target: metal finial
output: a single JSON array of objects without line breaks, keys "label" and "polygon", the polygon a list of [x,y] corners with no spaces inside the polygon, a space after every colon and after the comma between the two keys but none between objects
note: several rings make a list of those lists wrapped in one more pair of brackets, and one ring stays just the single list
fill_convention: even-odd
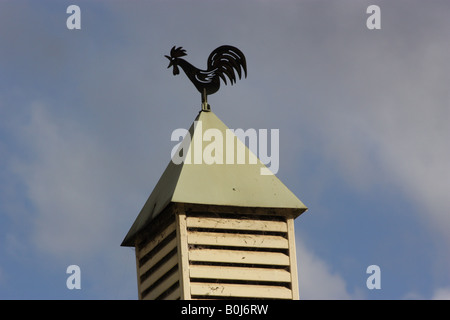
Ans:
[{"label": "metal finial", "polygon": [[187,76],[201,94],[202,100],[202,111],[210,111],[210,106],[207,102],[207,96],[216,93],[220,87],[220,78],[227,85],[226,76],[233,85],[236,81],[236,71],[240,80],[241,78],[243,69],[246,78],[247,74],[246,60],[244,54],[238,49],[232,46],[226,45],[219,47],[212,52],[208,58],[207,65],[207,70],[201,70],[195,67],[181,57],[187,55],[185,50],[181,47],[173,47],[170,52],[170,56],[164,55],[170,62],[168,68],[173,67],[173,75],[180,74],[178,66],[181,67]]}]

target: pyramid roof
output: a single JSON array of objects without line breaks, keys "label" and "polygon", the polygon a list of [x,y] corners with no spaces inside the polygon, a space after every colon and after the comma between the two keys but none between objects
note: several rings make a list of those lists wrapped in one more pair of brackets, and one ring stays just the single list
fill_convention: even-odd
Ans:
[{"label": "pyramid roof", "polygon": [[[122,243],[125,246],[133,246],[133,238],[171,203],[222,206],[261,208],[271,208],[275,212],[289,209],[294,218],[308,209],[275,175],[270,173],[268,169],[244,143],[211,111],[201,111],[195,120],[179,147],[178,151],[169,163]],[[245,149],[245,159],[238,161],[238,155]],[[184,161],[180,161],[182,155],[185,155]]]}]

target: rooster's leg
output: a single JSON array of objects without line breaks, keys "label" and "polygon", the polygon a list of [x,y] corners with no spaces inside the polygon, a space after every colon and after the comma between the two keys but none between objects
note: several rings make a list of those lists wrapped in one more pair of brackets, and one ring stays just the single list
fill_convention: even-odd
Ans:
[{"label": "rooster's leg", "polygon": [[207,102],[207,99],[206,88],[203,89],[202,98],[202,111],[210,111],[210,106]]}]

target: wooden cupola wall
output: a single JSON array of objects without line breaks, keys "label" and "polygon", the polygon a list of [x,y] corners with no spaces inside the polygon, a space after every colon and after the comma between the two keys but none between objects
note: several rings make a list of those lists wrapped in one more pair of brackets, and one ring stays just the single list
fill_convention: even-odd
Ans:
[{"label": "wooden cupola wall", "polygon": [[[256,158],[255,164],[249,160],[244,164],[201,164],[187,163],[175,164],[171,160],[121,245],[135,248],[139,299],[254,299],[299,299],[294,227],[294,219],[308,209],[275,175],[261,175],[261,169],[266,166]],[[201,111],[189,130],[191,139],[184,145],[188,158],[207,129],[218,129],[225,138],[227,128],[213,112]],[[245,148],[248,159],[256,156],[234,135],[234,155],[239,148]],[[208,143],[203,143],[203,149]]]}]

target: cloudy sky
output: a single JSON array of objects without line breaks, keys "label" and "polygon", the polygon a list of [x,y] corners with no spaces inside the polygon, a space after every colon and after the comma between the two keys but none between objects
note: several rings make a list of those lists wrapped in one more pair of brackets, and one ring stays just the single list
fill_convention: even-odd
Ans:
[{"label": "cloudy sky", "polygon": [[[200,95],[183,73],[175,78],[167,68],[166,55],[174,45],[185,47],[190,63],[204,69],[209,52],[225,43],[240,48],[247,58],[248,77],[208,98],[214,112],[229,128],[280,129],[279,177],[310,209],[295,221],[301,299],[450,299],[450,167],[450,57],[450,3],[446,1],[352,1],[256,1],[44,1],[0,1],[0,299],[137,299],[134,250],[119,246],[170,159],[172,130],[189,127],[200,109]],[[81,268],[81,290],[66,289],[66,267],[75,264]],[[73,3],[81,8],[81,30],[68,30],[66,8]],[[381,10],[381,30],[369,30],[366,25],[368,5],[378,5]],[[381,289],[368,290],[366,268],[375,264],[381,269]]]}]

